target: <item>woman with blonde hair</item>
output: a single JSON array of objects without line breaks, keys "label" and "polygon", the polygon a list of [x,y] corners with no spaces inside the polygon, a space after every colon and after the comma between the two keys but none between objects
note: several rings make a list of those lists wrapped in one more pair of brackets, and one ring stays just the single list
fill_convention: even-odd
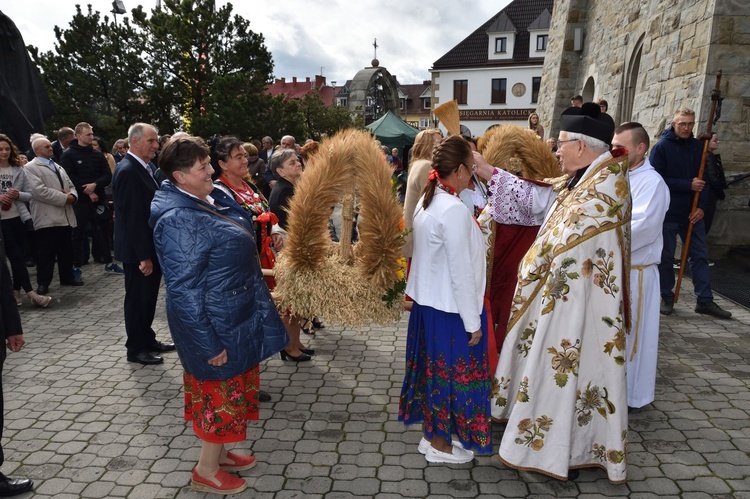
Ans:
[{"label": "woman with blonde hair", "polygon": [[[438,129],[428,129],[420,132],[416,136],[414,145],[411,150],[411,156],[409,164],[405,199],[404,204],[404,214],[405,230],[412,229],[414,212],[419,198],[426,184],[432,160],[433,151],[442,139],[442,132]],[[406,238],[406,243],[403,250],[405,258],[411,257],[413,246],[412,237],[410,233]]]},{"label": "woman with blonde hair", "polygon": [[544,138],[544,129],[540,122],[539,116],[536,112],[532,112],[528,117],[528,121],[529,129],[535,132],[540,138]]}]

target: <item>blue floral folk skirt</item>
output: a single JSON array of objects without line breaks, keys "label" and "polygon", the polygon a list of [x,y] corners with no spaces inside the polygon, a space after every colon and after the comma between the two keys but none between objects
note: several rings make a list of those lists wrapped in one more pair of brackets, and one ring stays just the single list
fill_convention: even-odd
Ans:
[{"label": "blue floral folk skirt", "polygon": [[451,443],[454,434],[466,449],[470,449],[479,454],[488,454],[492,452],[491,443],[490,406],[491,376],[487,351],[487,329],[486,312],[482,313],[482,339],[475,347],[468,347],[469,335],[465,330],[462,320],[458,313],[448,313],[414,303],[411,312],[408,329],[405,376],[399,403],[399,420],[407,424],[423,423],[425,436],[430,440],[434,436],[442,437]]}]

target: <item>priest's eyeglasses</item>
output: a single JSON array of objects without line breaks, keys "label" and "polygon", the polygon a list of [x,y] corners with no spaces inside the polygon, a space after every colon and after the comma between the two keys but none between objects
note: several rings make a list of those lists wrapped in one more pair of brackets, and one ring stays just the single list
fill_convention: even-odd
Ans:
[{"label": "priest's eyeglasses", "polygon": [[576,139],[562,140],[558,139],[557,142],[559,148],[560,144],[581,140],[582,139]]}]

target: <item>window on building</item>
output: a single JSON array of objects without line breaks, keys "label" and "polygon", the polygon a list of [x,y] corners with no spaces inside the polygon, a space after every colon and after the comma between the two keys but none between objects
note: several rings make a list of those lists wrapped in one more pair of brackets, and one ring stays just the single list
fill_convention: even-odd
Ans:
[{"label": "window on building", "polygon": [[338,105],[343,107],[347,107],[348,103],[346,98],[339,98],[338,101]]},{"label": "window on building", "polygon": [[454,91],[453,96],[454,100],[456,100],[458,104],[467,104],[468,80],[454,80]]},{"label": "window on building", "polygon": [[427,97],[429,98],[423,98],[423,108],[426,109],[430,109],[431,107],[431,98]]},{"label": "window on building", "polygon": [[505,53],[507,50],[507,37],[497,37],[495,40],[495,52],[498,53]]},{"label": "window on building", "polygon": [[532,80],[532,103],[537,103],[540,90],[541,78],[542,77],[533,77]]},{"label": "window on building", "polygon": [[491,103],[496,104],[505,104],[506,102],[507,79],[503,78],[501,79],[492,79]]},{"label": "window on building", "polygon": [[419,122],[419,127],[422,128],[427,128],[431,126],[430,119],[428,118],[421,118]]},{"label": "window on building", "polygon": [[406,99],[400,99],[400,106],[401,110],[405,110],[406,108]]},{"label": "window on building", "polygon": [[537,51],[546,51],[548,40],[548,36],[549,35],[546,34],[542,35],[537,35]]}]

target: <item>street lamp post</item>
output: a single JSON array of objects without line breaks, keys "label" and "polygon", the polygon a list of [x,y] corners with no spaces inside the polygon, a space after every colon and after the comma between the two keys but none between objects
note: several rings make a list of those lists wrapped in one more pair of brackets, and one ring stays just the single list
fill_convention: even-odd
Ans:
[{"label": "street lamp post", "polygon": [[116,26],[117,24],[117,14],[124,14],[127,12],[123,2],[122,0],[114,0],[112,3],[113,8],[112,12],[114,17],[114,22]]}]

